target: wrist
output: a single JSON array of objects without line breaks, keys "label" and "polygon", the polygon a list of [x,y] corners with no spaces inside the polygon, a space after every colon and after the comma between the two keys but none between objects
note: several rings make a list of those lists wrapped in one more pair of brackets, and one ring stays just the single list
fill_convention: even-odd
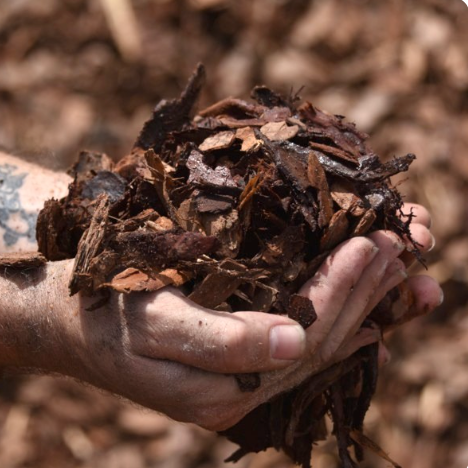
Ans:
[{"label": "wrist", "polygon": [[67,285],[72,262],[66,261],[50,264],[27,273],[8,270],[0,275],[0,364],[4,367],[15,367],[41,370],[47,372],[63,372],[70,363],[70,352],[72,345],[73,330],[77,330],[79,325],[79,298],[69,296]]}]

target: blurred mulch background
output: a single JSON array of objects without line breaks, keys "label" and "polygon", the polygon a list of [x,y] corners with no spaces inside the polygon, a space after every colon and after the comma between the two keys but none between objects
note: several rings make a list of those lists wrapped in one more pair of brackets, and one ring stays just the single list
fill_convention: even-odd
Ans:
[{"label": "blurred mulch background", "polygon": [[[386,158],[413,151],[419,157],[399,187],[409,200],[421,202],[431,210],[437,246],[428,256],[429,272],[443,284],[446,300],[436,313],[409,325],[387,338],[394,358],[382,372],[380,389],[367,418],[367,430],[404,468],[459,468],[468,464],[468,8],[459,0],[0,0],[0,146],[60,170],[67,168],[82,148],[104,151],[116,159],[126,154],[141,126],[159,99],[176,97],[197,62],[202,61],[207,66],[208,80],[201,106],[230,95],[246,98],[253,85],[263,83],[287,93],[305,86],[300,95],[327,111],[345,115],[370,135],[374,151]],[[235,446],[201,429],[176,423],[68,380],[46,377],[4,378],[0,386],[0,467],[141,468],[211,468],[220,467]],[[282,455],[269,452],[245,458],[236,466],[254,468],[290,467]],[[315,449],[314,468],[338,468],[332,439]],[[383,468],[389,465],[370,456],[363,467]]]}]

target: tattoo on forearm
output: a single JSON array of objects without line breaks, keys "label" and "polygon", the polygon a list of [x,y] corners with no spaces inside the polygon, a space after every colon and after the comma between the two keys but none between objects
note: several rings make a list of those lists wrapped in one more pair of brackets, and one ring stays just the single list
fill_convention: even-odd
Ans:
[{"label": "tattoo on forearm", "polygon": [[26,212],[22,207],[19,194],[19,190],[22,186],[27,173],[14,173],[17,167],[9,164],[0,164],[0,233],[3,228],[3,238],[5,245],[10,246],[14,245],[20,238],[26,238],[33,243],[35,242],[35,237],[37,214]]}]

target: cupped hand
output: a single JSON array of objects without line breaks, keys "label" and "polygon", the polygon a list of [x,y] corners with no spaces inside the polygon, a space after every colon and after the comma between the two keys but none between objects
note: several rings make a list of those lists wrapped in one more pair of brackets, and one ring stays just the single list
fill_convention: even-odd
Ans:
[{"label": "cupped hand", "polygon": [[[404,242],[391,232],[377,231],[366,238],[358,237],[348,240],[334,250],[311,280],[299,292],[313,301],[318,317],[317,321],[305,331],[295,322],[285,317],[257,312],[237,312],[232,314],[205,309],[193,303],[174,288],[166,288],[158,292],[123,295],[113,294],[107,305],[93,312],[85,311],[92,299],[76,297],[68,298],[64,289],[71,265],[65,262],[50,266],[55,272],[55,294],[49,293],[44,308],[53,309],[61,324],[49,338],[57,342],[55,355],[40,361],[37,365],[48,370],[70,375],[164,413],[176,420],[195,423],[210,430],[223,430],[233,425],[252,409],[276,395],[292,388],[310,376],[345,358],[363,346],[378,341],[381,335],[379,330],[359,329],[364,319],[389,290],[406,278],[406,266],[402,256],[405,248]],[[409,283],[416,297],[414,308],[426,311],[434,309],[440,302],[440,288],[431,278],[421,277]],[[262,385],[255,392],[241,392],[232,374],[262,372]],[[432,243],[427,222],[414,229],[414,238],[427,250]]]}]

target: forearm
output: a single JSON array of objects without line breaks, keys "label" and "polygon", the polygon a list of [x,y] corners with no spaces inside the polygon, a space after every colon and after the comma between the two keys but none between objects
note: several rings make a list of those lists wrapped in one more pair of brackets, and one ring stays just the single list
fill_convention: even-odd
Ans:
[{"label": "forearm", "polygon": [[58,173],[24,161],[17,157],[0,152],[0,253],[5,252],[32,251],[37,250],[35,231],[37,216],[46,200],[52,198],[61,198],[66,195],[71,178],[66,173]]}]

